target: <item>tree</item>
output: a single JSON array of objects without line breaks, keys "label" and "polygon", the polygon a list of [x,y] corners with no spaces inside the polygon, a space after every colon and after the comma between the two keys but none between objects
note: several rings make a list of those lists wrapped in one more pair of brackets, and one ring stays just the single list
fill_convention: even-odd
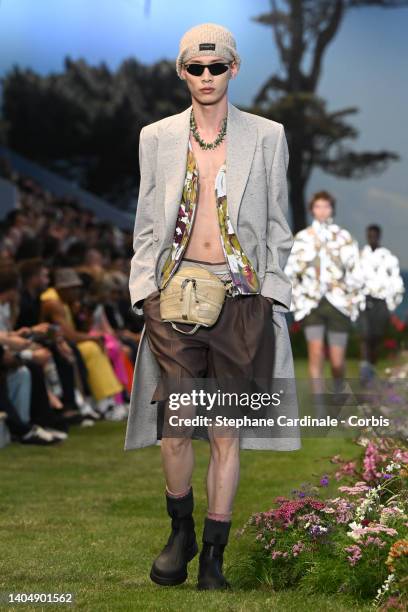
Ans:
[{"label": "tree", "polygon": [[290,157],[288,173],[290,200],[292,209],[294,232],[298,231],[306,226],[305,190],[313,168],[319,167],[324,171],[339,177],[360,178],[368,174],[382,172],[391,161],[400,159],[395,152],[384,151],[358,153],[351,150],[342,142],[346,139],[357,139],[358,131],[345,121],[345,117],[358,111],[355,107],[328,112],[325,101],[316,94],[322,70],[324,54],[337,33],[347,11],[351,9],[372,6],[387,8],[396,8],[408,6],[408,0],[271,0],[271,12],[252,18],[256,22],[272,28],[274,39],[280,58],[280,70],[265,82],[255,97],[253,105],[248,110],[283,123],[287,134]]},{"label": "tree", "polygon": [[133,59],[124,60],[116,71],[111,71],[104,62],[97,66],[89,66],[84,59],[73,61],[67,57],[62,73],[41,76],[30,70],[22,70],[15,66],[3,79],[3,113],[7,128],[7,144],[17,152],[79,183],[82,187],[100,195],[118,206],[125,208],[138,189],[138,145],[140,129],[145,125],[166,116],[178,112],[188,104],[188,96],[171,63],[163,60],[151,66],[145,66]]}]

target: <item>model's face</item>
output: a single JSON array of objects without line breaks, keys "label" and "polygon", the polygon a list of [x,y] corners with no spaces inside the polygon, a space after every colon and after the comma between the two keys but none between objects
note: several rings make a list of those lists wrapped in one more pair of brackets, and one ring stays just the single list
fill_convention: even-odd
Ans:
[{"label": "model's face", "polygon": [[[238,68],[235,62],[229,64],[229,69],[221,75],[212,75],[206,66],[201,76],[196,76],[189,74],[183,65],[181,73],[187,84],[189,90],[193,98],[202,105],[209,105],[217,103],[225,95],[228,88],[229,79],[235,78],[238,72]],[[197,56],[188,60],[187,64],[202,64],[206,65],[216,63],[230,63],[226,59],[220,56]],[[203,91],[205,88],[211,88],[211,91]]]},{"label": "model's face", "polygon": [[333,212],[332,206],[329,200],[321,198],[315,201],[313,205],[312,211],[313,217],[320,222],[325,222],[328,218],[332,216]]},{"label": "model's face", "polygon": [[369,245],[373,248],[377,248],[379,245],[379,241],[380,237],[377,231],[373,229],[369,229],[368,231],[367,229],[367,241]]}]

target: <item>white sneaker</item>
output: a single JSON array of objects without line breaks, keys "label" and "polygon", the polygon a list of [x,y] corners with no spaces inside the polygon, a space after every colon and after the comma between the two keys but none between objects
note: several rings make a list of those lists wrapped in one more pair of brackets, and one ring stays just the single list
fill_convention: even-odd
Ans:
[{"label": "white sneaker", "polygon": [[81,423],[80,426],[81,427],[91,427],[95,425],[95,419],[91,418],[84,418]]},{"label": "white sneaker", "polygon": [[83,396],[80,390],[76,388],[74,392],[75,394],[75,400],[78,407],[79,411],[82,416],[89,417],[90,419],[99,420],[101,419],[101,414],[94,409],[92,405],[88,399]]},{"label": "white sneaker", "polygon": [[84,402],[79,408],[80,414],[85,417],[89,417],[91,419],[96,420],[100,420],[101,418],[101,414],[92,408],[92,406],[86,402]]},{"label": "white sneaker", "polygon": [[60,441],[53,437],[47,432],[37,425],[33,425],[29,432],[28,432],[23,436],[21,437],[20,441],[22,444],[45,445],[43,446],[56,444]]},{"label": "white sneaker", "polygon": [[45,442],[55,442],[56,438],[49,432],[42,427],[38,425],[34,424],[29,432],[22,437],[26,441],[33,437],[44,441]]},{"label": "white sneaker", "polygon": [[49,433],[55,438],[60,440],[64,440],[68,438],[68,433],[63,431],[47,427],[42,428],[47,433]]},{"label": "white sneaker", "polygon": [[114,405],[109,408],[106,412],[104,416],[106,420],[116,421],[120,421],[125,420],[128,416],[128,409],[126,405],[122,404],[117,404],[119,405]]},{"label": "white sneaker", "polygon": [[114,401],[113,397],[108,397],[97,401],[96,405],[96,409],[102,416],[114,405]]}]

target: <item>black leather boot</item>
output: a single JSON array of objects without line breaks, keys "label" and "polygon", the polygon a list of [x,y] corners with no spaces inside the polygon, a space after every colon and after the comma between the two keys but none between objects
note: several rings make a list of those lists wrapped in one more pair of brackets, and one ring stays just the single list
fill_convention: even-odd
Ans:
[{"label": "black leather boot", "polygon": [[203,548],[200,554],[199,563],[198,581],[197,588],[202,590],[228,589],[232,587],[225,578],[222,572],[223,558],[224,549],[228,542],[228,538],[231,525],[231,522],[216,521],[205,517],[203,537]]},{"label": "black leather boot", "polygon": [[187,565],[198,552],[198,549],[194,527],[194,520],[192,515],[194,503],[193,496],[193,491],[191,487],[189,492],[184,498],[172,498],[166,494],[167,507],[167,511],[172,520],[171,523],[172,530],[167,543],[158,557],[154,561],[150,574],[151,580],[158,584],[165,586],[177,585],[183,583],[187,578]]}]

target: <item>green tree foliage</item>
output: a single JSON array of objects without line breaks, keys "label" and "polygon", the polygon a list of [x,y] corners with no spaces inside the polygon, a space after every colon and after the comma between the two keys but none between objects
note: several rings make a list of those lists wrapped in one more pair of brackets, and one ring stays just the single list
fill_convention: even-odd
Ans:
[{"label": "green tree foliage", "polygon": [[284,123],[290,151],[290,161],[288,173],[291,207],[292,205],[294,231],[300,231],[306,224],[305,190],[313,169],[317,167],[335,176],[347,178],[359,178],[384,171],[390,161],[400,159],[396,153],[383,150],[377,151],[354,152],[346,142],[358,138],[358,132],[346,119],[348,115],[355,114],[359,110],[354,107],[328,112],[326,102],[316,94],[322,70],[324,55],[339,29],[347,10],[368,6],[391,8],[408,6],[407,0],[270,0],[271,10],[267,13],[255,17],[254,21],[271,28],[280,60],[279,72],[270,76],[259,90],[249,111]]},{"label": "green tree foliage", "polygon": [[31,71],[14,67],[3,80],[3,114],[8,126],[8,145],[17,152],[52,169],[56,169],[79,182],[81,186],[110,200],[119,206],[126,207],[132,194],[136,194],[139,179],[138,166],[138,143],[140,130],[143,126],[163,117],[180,111],[190,103],[188,93],[175,72],[173,63],[165,61],[146,67],[133,59],[125,60],[116,71],[112,71],[103,63],[96,67],[89,66],[83,59],[76,61],[65,58],[63,73],[41,76]]}]

